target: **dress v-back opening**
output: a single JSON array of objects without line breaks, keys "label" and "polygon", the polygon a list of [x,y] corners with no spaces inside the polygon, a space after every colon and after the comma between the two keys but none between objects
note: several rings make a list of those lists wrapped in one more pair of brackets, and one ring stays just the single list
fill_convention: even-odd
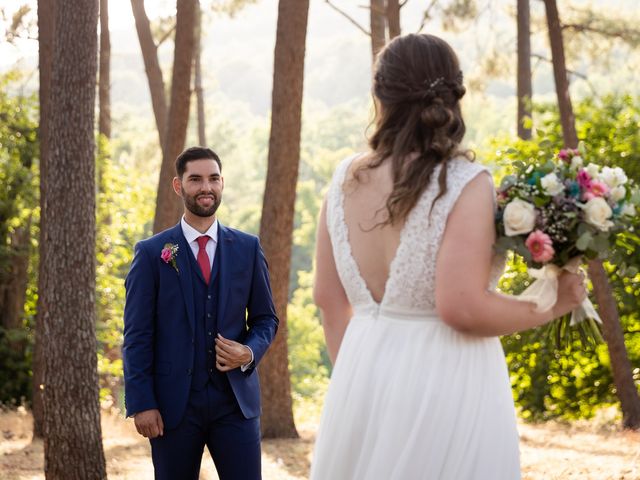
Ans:
[{"label": "dress v-back opening", "polygon": [[[346,212],[345,208],[346,196],[344,190],[346,182],[354,180],[348,176],[351,174],[351,166],[357,157],[353,156],[345,170],[340,189],[340,208],[342,212],[341,222],[346,234],[346,241],[348,248],[348,253],[355,267],[356,273],[369,296],[370,304],[378,308],[378,309],[385,304],[385,299],[394,271],[394,267],[398,257],[399,252],[401,248],[405,231],[407,227],[408,218],[406,218],[399,230],[399,239],[387,268],[388,272],[386,279],[382,282],[383,288],[381,295],[377,299],[371,286],[371,282],[366,280],[362,273],[363,269],[356,259],[354,247],[351,241],[353,237],[350,227],[346,220]],[[356,221],[356,228],[361,228],[361,221]],[[379,228],[375,224],[374,229]]]}]

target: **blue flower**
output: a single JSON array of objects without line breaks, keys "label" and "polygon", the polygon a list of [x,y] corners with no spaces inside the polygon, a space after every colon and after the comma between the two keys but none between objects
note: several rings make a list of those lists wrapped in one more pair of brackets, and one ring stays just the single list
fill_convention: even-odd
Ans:
[{"label": "blue flower", "polygon": [[577,182],[573,181],[570,181],[568,187],[569,191],[569,195],[570,195],[577,198],[580,196],[580,186]]},{"label": "blue flower", "polygon": [[533,172],[532,176],[527,180],[527,183],[530,185],[536,185],[538,181],[542,176],[542,174],[541,173],[536,171],[537,172]]}]

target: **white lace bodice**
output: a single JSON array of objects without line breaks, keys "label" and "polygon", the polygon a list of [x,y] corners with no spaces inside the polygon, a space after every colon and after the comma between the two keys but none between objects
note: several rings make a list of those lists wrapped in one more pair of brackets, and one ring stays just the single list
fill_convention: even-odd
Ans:
[{"label": "white lace bodice", "polygon": [[[340,163],[334,174],[327,196],[327,224],[338,274],[350,302],[354,308],[362,307],[387,308],[402,312],[435,312],[435,277],[436,259],[448,216],[465,185],[486,168],[476,163],[470,162],[463,157],[456,158],[448,163],[447,180],[447,192],[436,202],[430,216],[429,211],[433,202],[439,191],[437,179],[441,166],[436,167],[430,183],[407,218],[401,233],[399,246],[392,262],[383,298],[379,305],[375,302],[360,273],[352,253],[344,212],[344,195],[343,186],[346,174],[352,161],[357,156],[351,156]],[[491,283],[494,287],[502,272],[503,260],[496,257],[492,270]]]}]

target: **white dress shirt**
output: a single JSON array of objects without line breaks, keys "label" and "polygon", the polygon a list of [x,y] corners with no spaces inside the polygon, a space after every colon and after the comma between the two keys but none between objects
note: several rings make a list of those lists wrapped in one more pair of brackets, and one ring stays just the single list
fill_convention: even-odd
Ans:
[{"label": "white dress shirt", "polygon": [[206,252],[209,258],[210,265],[210,269],[212,269],[217,243],[218,237],[218,223],[217,218],[205,233],[200,232],[188,224],[183,216],[181,220],[181,225],[183,234],[191,249],[196,260],[198,255],[199,247],[197,240],[200,236],[206,235],[210,237],[206,245]]}]

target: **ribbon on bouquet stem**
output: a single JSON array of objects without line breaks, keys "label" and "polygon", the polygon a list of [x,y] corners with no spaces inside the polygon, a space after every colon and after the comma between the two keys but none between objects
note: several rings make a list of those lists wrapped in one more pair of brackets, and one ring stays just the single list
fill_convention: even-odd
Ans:
[{"label": "ribbon on bouquet stem", "polygon": [[[550,310],[555,304],[557,300],[558,290],[558,278],[564,269],[572,273],[577,273],[580,269],[581,257],[575,257],[562,267],[553,264],[549,264],[539,269],[530,269],[528,274],[535,279],[530,286],[517,296],[518,300],[533,302],[536,306],[535,310],[538,312],[544,312]],[[576,309],[572,311],[570,325],[573,326],[583,321],[588,318],[591,318],[601,324],[602,322],[591,301],[587,296],[583,301]]]}]

